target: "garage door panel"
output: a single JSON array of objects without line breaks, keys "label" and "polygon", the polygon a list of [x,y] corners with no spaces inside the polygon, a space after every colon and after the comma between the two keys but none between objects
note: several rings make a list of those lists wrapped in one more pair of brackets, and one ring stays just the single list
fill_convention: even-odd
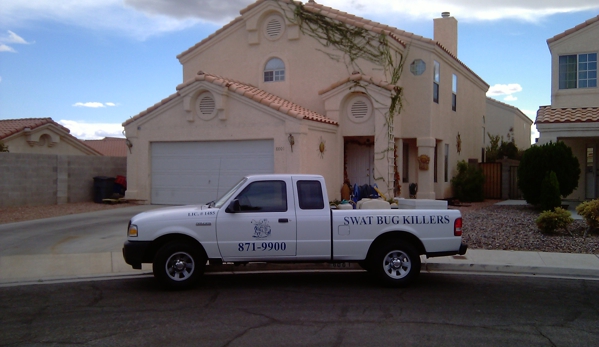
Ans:
[{"label": "garage door panel", "polygon": [[152,204],[192,204],[205,203],[217,199],[244,176],[250,174],[263,174],[274,173],[274,146],[272,140],[258,140],[254,141],[225,141],[203,142],[163,142],[151,144],[151,188]]}]

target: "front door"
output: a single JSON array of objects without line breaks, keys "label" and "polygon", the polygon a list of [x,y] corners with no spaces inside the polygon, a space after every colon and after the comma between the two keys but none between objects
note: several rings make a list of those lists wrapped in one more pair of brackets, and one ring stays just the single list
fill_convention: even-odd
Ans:
[{"label": "front door", "polygon": [[356,184],[359,186],[366,184],[371,186],[374,182],[373,176],[374,174],[374,142],[369,138],[365,140],[347,140],[345,146],[346,168],[348,177],[352,186]]},{"label": "front door", "polygon": [[275,260],[280,257],[296,255],[297,237],[295,209],[291,179],[280,179],[282,180],[262,181],[252,182],[241,191],[234,199],[239,200],[239,211],[233,212],[220,211],[217,220],[217,231],[218,245],[224,261],[250,261],[258,259],[265,260]]}]

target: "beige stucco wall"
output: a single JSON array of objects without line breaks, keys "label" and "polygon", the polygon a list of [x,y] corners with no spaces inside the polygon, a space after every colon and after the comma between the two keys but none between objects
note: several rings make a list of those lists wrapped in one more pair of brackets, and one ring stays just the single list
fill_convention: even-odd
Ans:
[{"label": "beige stucco wall", "polygon": [[486,106],[485,123],[485,131],[486,143],[485,147],[489,145],[489,140],[487,132],[494,136],[498,135],[502,137],[503,141],[507,142],[512,141],[512,137],[519,150],[527,150],[531,145],[531,128],[533,121],[516,108],[506,104],[502,103],[488,97]]},{"label": "beige stucco wall", "polygon": [[552,108],[585,107],[599,107],[599,88],[591,88],[559,89],[559,56],[562,55],[599,52],[599,21],[550,44],[552,76],[551,101]]}]

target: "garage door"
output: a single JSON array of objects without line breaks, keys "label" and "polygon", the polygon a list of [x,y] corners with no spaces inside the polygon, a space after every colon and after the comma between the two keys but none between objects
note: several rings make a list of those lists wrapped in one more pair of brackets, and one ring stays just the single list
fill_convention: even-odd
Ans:
[{"label": "garage door", "polygon": [[272,140],[257,140],[255,141],[222,141],[200,142],[160,142],[151,144],[151,198],[153,204],[162,204],[173,205],[206,203],[216,199],[222,195],[245,175],[254,174],[274,173],[274,149]]}]

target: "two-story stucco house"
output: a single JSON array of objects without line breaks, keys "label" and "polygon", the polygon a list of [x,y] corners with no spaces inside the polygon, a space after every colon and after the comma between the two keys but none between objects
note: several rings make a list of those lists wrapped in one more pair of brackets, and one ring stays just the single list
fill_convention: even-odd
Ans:
[{"label": "two-story stucco house", "polygon": [[581,24],[547,40],[551,56],[552,65],[551,80],[551,106],[541,106],[537,113],[536,124],[540,134],[538,143],[542,144],[550,142],[562,141],[571,147],[581,166],[581,174],[578,189],[566,198],[576,200],[592,199],[599,197],[599,162],[598,158],[599,142],[599,88],[597,84],[597,66],[599,50],[599,15]]},{"label": "two-story stucco house", "polygon": [[[155,204],[203,203],[215,199],[243,175],[255,173],[310,173],[323,175],[327,181],[330,198],[340,198],[340,190],[346,179],[352,185],[375,184],[388,198],[395,196],[407,197],[409,183],[418,183],[418,198],[437,199],[451,197],[451,181],[458,160],[481,159],[481,124],[487,108],[486,92],[489,85],[457,58],[457,21],[447,13],[434,20],[434,40],[320,5],[311,0],[304,4],[283,0],[259,0],[240,11],[239,17],[178,56],[183,68],[183,81],[172,95],[123,123],[130,146],[128,157],[128,198],[142,199]],[[352,40],[342,40],[344,34]]]}]

